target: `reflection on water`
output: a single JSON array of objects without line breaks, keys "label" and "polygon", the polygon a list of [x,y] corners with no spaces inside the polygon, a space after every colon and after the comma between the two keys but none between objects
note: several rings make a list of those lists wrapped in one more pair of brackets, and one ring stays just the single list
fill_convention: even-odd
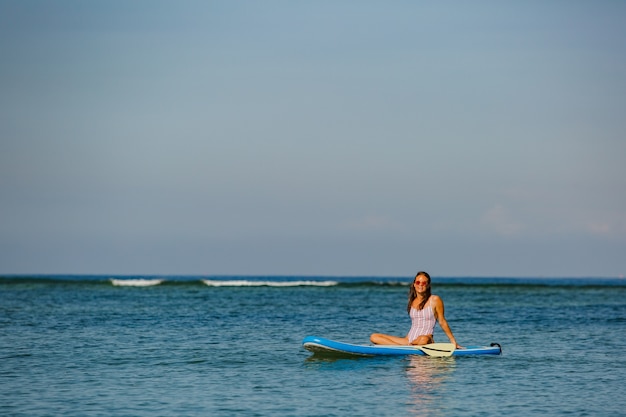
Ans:
[{"label": "reflection on water", "polygon": [[337,353],[326,353],[324,354],[315,354],[306,358],[304,363],[307,368],[312,369],[337,370],[354,369],[362,369],[364,364],[370,366],[375,363],[382,362],[386,360],[393,359],[392,357],[378,356],[379,357],[367,356],[361,356]]},{"label": "reflection on water", "polygon": [[437,358],[418,356],[411,356],[408,360],[408,364],[406,368],[406,374],[410,383],[410,387],[411,397],[409,402],[411,414],[415,416],[430,416],[437,415],[437,410],[441,410],[442,406],[441,401],[445,401],[445,386],[444,382],[454,371],[456,363],[455,359],[451,357],[443,358]]},{"label": "reflection on water", "polygon": [[386,356],[362,357],[351,355],[313,355],[304,360],[305,369],[319,371],[330,371],[332,382],[340,383],[343,388],[361,384],[354,376],[366,373],[384,398],[387,389],[391,389],[398,393],[398,386],[388,387],[383,382],[393,373],[392,379],[402,374],[406,375],[406,386],[407,396],[403,398],[401,402],[406,408],[408,415],[423,417],[445,415],[445,410],[449,400],[446,381],[452,376],[456,368],[456,359],[452,357],[439,358],[424,356],[412,355],[403,357],[397,356]]}]

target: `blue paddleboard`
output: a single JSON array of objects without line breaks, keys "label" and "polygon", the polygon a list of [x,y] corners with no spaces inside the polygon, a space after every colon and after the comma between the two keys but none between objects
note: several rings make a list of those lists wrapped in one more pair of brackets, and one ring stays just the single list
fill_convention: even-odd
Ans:
[{"label": "blue paddleboard", "polygon": [[[387,345],[360,345],[341,342],[314,336],[306,336],[302,343],[304,348],[314,353],[323,354],[334,354],[364,356],[393,355],[418,355],[427,356],[424,352],[417,347],[413,346]],[[487,355],[497,355],[501,354],[501,346],[493,342],[490,346],[469,346],[462,349],[455,349],[452,356]]]}]

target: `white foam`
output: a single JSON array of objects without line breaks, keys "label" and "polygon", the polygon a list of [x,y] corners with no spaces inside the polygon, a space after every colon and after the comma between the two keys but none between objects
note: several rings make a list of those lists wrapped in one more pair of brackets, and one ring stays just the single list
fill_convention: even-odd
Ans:
[{"label": "white foam", "polygon": [[127,286],[140,287],[153,286],[161,284],[165,280],[161,279],[111,279],[111,283],[115,286]]},{"label": "white foam", "polygon": [[261,281],[239,280],[202,280],[206,285],[216,287],[250,287],[257,286],[280,287],[310,286],[321,286],[325,287],[338,285],[338,282],[334,281]]}]

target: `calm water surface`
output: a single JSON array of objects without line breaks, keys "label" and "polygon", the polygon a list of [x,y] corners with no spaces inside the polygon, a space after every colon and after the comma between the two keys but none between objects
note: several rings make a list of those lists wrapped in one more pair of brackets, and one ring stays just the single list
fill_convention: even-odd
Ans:
[{"label": "calm water surface", "polygon": [[[348,359],[317,358],[301,348],[303,336],[316,335],[354,343],[367,343],[370,332],[406,334],[410,323],[404,306],[410,278],[378,278],[322,279],[274,277],[212,278],[228,285],[213,286],[196,277],[145,277],[140,282],[121,277],[129,285],[103,277],[0,277],[0,416],[344,416],[348,415],[441,416],[541,415],[545,416],[626,415],[623,382],[626,378],[626,282],[622,280],[570,280],[434,279],[433,292],[444,298],[447,318],[459,342],[466,345],[502,344],[503,356],[487,357],[430,358],[421,356]],[[439,327],[435,339],[447,341]]]}]

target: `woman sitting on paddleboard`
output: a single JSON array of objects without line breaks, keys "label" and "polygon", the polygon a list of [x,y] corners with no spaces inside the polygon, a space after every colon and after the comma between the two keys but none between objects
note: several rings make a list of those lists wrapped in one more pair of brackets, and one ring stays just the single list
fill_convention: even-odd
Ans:
[{"label": "woman sitting on paddleboard", "polygon": [[412,325],[407,336],[401,337],[375,333],[370,336],[371,343],[385,345],[422,345],[434,343],[433,334],[435,324],[437,320],[440,326],[448,337],[451,343],[455,345],[457,349],[461,347],[457,343],[444,315],[444,307],[443,302],[439,296],[431,294],[431,279],[428,273],[421,271],[417,273],[409,291],[409,296],[407,309],[412,321]]}]

